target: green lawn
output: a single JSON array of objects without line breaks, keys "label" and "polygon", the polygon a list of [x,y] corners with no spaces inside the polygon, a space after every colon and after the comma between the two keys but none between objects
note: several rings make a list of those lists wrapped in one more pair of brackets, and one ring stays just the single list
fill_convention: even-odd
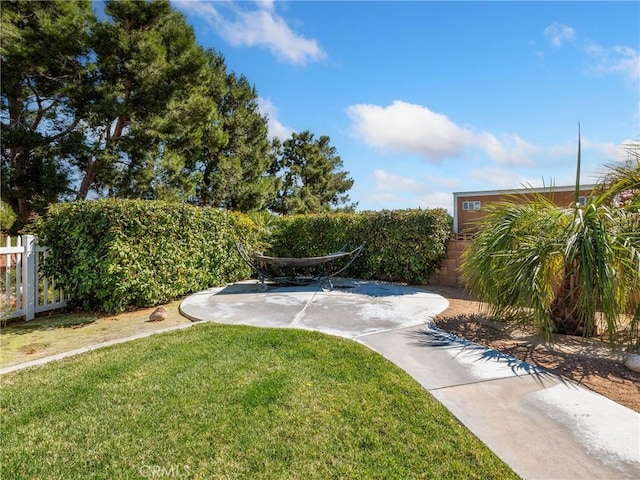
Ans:
[{"label": "green lawn", "polygon": [[14,479],[127,478],[194,478],[299,479],[326,478],[371,479],[514,478],[518,477],[411,378],[379,355],[358,343],[313,332],[207,324],[97,350],[83,355],[2,376],[0,401],[2,422],[1,477]]}]

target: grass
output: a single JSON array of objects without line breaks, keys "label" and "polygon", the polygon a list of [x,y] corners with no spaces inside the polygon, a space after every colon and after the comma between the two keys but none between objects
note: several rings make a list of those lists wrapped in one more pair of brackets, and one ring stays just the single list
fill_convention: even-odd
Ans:
[{"label": "grass", "polygon": [[378,354],[357,343],[314,332],[206,324],[109,347],[39,367],[0,376],[2,432],[3,439],[0,460],[2,478],[100,478],[109,479],[154,477],[268,479],[361,478],[407,479],[416,478],[518,478],[515,474],[411,378]]}]

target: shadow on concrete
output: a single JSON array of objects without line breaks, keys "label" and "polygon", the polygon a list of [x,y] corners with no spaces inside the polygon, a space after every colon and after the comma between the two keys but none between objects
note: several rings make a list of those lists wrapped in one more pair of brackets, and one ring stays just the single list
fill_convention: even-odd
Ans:
[{"label": "shadow on concrete", "polygon": [[[306,285],[280,285],[269,281],[265,282],[268,288],[263,292],[258,291],[258,280],[247,280],[240,283],[230,284],[220,289],[215,295],[246,295],[246,294],[267,296],[271,294],[294,293],[303,293],[312,294],[321,292],[339,294],[343,293],[361,295],[371,297],[409,296],[419,294],[434,294],[428,290],[404,285],[382,282],[337,277],[331,278],[332,290],[322,289],[322,283],[318,282]],[[205,294],[208,292],[200,292]]]},{"label": "shadow on concrete", "polygon": [[501,366],[507,366],[515,376],[528,375],[535,379],[538,383],[543,384],[545,380],[550,381],[558,381],[568,385],[572,385],[563,378],[543,368],[528,363],[499,351],[462,338],[438,328],[431,324],[420,330],[409,332],[407,335],[416,340],[416,344],[424,347],[452,349],[456,351],[455,356],[459,357],[464,356],[478,362],[487,362],[492,361]]}]

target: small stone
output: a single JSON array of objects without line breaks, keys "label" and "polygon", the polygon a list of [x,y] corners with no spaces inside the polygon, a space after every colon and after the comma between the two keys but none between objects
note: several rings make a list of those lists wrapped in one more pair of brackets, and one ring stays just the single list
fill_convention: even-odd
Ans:
[{"label": "small stone", "polygon": [[625,362],[625,366],[630,370],[640,373],[640,354],[631,354],[626,357]]},{"label": "small stone", "polygon": [[149,317],[149,321],[152,322],[162,321],[168,318],[168,310],[163,306],[159,306],[153,311]]}]

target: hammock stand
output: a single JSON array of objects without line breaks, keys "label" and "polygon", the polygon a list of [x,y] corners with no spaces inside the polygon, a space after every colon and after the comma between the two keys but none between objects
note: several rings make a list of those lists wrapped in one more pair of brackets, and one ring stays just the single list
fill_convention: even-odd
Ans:
[{"label": "hammock stand", "polygon": [[[346,243],[340,250],[324,256],[299,258],[291,257],[276,257],[266,256],[259,252],[248,253],[241,243],[236,241],[236,247],[241,257],[258,275],[258,290],[262,292],[267,290],[266,280],[270,280],[280,285],[297,286],[303,286],[319,282],[324,290],[332,290],[333,286],[330,279],[347,269],[361,253],[365,245],[364,243],[352,250],[348,250],[350,244]],[[322,267],[320,273],[309,275],[296,275],[296,270],[310,267]],[[330,268],[331,263],[339,259],[348,259],[347,264],[336,270]],[[278,276],[270,270],[274,267],[279,267],[280,270],[289,272],[289,274]]]}]

